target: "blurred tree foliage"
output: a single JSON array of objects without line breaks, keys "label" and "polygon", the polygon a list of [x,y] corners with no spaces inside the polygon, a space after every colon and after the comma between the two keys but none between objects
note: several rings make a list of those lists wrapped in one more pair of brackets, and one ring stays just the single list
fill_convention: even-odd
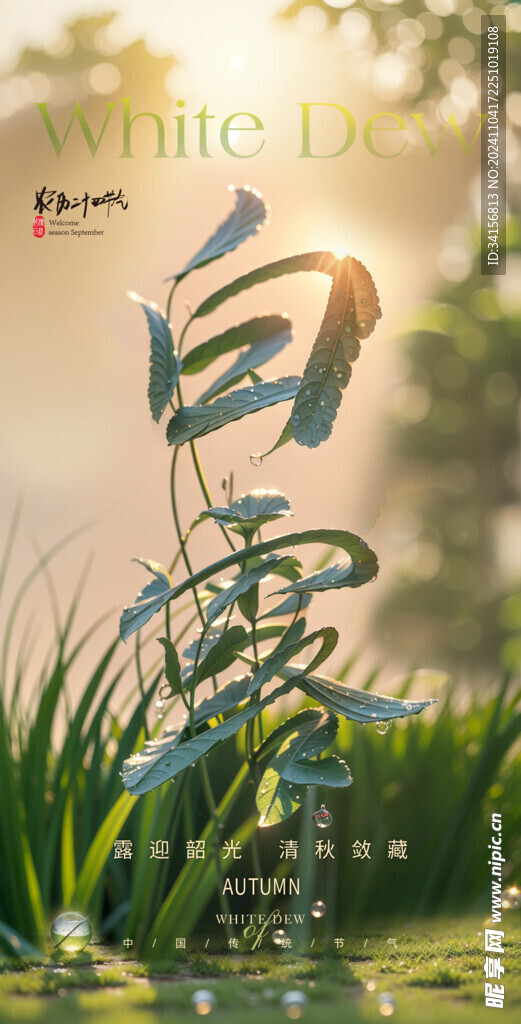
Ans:
[{"label": "blurred tree foliage", "polygon": [[519,3],[503,4],[482,0],[475,5],[469,0],[313,0],[294,0],[280,12],[279,17],[296,25],[305,34],[315,36],[329,30],[337,32],[341,48],[349,55],[349,69],[383,98],[418,100],[424,113],[438,116],[444,122],[452,111],[462,125],[471,113],[478,112],[480,104],[480,46],[481,18],[483,14],[507,14],[510,89],[521,88],[521,9]]},{"label": "blurred tree foliage", "polygon": [[401,379],[394,392],[389,415],[390,452],[388,502],[381,521],[397,554],[396,578],[378,610],[377,622],[385,643],[410,660],[432,658],[437,663],[484,670],[501,662],[510,669],[521,665],[521,548],[519,391],[521,379],[521,221],[512,218],[508,230],[508,277],[482,278],[475,236],[475,258],[464,280],[447,283],[419,317],[414,329],[399,341]]},{"label": "blurred tree foliage", "polygon": [[158,56],[150,52],[145,41],[129,34],[124,25],[122,18],[113,12],[79,18],[63,27],[54,41],[41,48],[27,47],[21,52],[16,66],[0,78],[0,116],[9,116],[37,101],[48,101],[53,105],[62,106],[89,96],[110,96],[118,93],[123,84],[126,96],[130,88],[139,88],[140,99],[156,98],[165,92],[165,78],[179,64],[174,56]]}]

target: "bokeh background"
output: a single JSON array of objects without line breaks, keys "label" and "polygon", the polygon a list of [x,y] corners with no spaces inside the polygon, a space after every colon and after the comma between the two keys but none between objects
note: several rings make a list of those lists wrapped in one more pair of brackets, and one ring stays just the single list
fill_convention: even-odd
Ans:
[{"label": "bokeh background", "polygon": [[[190,279],[173,317],[184,316],[183,300],[193,303],[240,272],[286,254],[320,248],[347,249],[367,264],[377,284],[385,317],[364,347],[330,442],[314,453],[287,446],[258,469],[249,464],[249,453],[270,446],[286,410],[247,419],[200,444],[212,493],[219,501],[221,477],[234,469],[236,493],[255,486],[278,486],[293,499],[296,528],[338,524],[361,533],[380,554],[379,586],[316,601],[314,616],[342,627],[345,642],[368,661],[384,658],[389,668],[457,664],[473,680],[499,663],[519,662],[521,554],[519,540],[519,255],[511,253],[507,278],[481,279],[475,264],[479,147],[466,156],[450,130],[433,159],[410,115],[421,111],[435,140],[452,111],[469,140],[478,127],[480,13],[506,10],[509,27],[509,169],[512,205],[519,172],[517,132],[521,111],[515,63],[521,26],[519,5],[469,7],[467,0],[341,3],[207,3],[91,4],[67,0],[43,6],[24,2],[10,9],[1,44],[0,110],[4,152],[2,191],[4,245],[2,361],[2,533],[18,500],[23,499],[23,538],[16,572],[34,557],[33,542],[44,548],[73,529],[90,526],[56,569],[58,591],[72,587],[86,553],[95,552],[84,608],[86,618],[129,601],[140,586],[139,572],[129,559],[137,554],[168,562],[173,544],[168,498],[168,459],[162,428],[151,423],[146,404],[147,341],[140,311],[125,299],[128,288],[160,303],[167,297],[163,279],[182,265],[229,209],[228,184],[252,183],[271,202],[271,224],[258,238]],[[120,160],[121,136],[109,129],[94,161],[76,124],[59,160],[54,153],[33,102],[47,100],[61,138],[75,100],[81,99],[90,122],[101,126],[105,100],[132,97],[132,111],[157,110],[167,123],[185,100],[187,160],[155,160],[155,127],[144,119],[133,128],[135,160]],[[318,276],[286,278],[245,294],[192,332],[194,342],[253,312],[287,311],[295,326],[295,342],[271,365],[273,374],[300,372],[322,314],[328,284]],[[121,186],[130,199],[128,212],[113,211],[103,239],[32,238],[33,193],[45,185],[73,194]],[[300,101],[339,103],[351,109],[359,128],[353,148],[339,159],[298,160]],[[232,160],[219,147],[216,128],[228,113],[254,111],[264,122],[266,145],[254,160]],[[362,127],[369,115],[390,109],[406,118],[408,146],[398,159],[377,159],[362,146]],[[210,160],[199,157],[193,115],[208,104]],[[201,503],[187,462],[184,517],[193,516]],[[212,526],[200,532],[200,563],[213,549]],[[337,140],[333,119],[326,130],[330,152]],[[517,249],[517,228],[511,222],[511,243]]]}]

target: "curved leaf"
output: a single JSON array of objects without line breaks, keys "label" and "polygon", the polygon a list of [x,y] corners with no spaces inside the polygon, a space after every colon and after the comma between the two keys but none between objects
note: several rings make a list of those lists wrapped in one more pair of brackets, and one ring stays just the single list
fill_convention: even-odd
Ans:
[{"label": "curved leaf", "polygon": [[247,693],[251,675],[247,674],[235,678],[227,682],[214,693],[200,701],[195,707],[194,712],[196,725],[201,724],[236,707],[247,699]]},{"label": "curved leaf", "polygon": [[199,268],[221,257],[236,248],[259,230],[267,218],[269,207],[260,193],[246,185],[245,187],[231,190],[235,192],[236,203],[235,208],[214,234],[189,262],[180,273],[171,276],[168,280],[175,280],[179,281],[191,271]]},{"label": "curved leaf", "polygon": [[311,594],[303,594],[301,595],[292,595],[284,601],[270,609],[262,615],[258,617],[258,621],[274,617],[282,616],[295,613],[298,609],[303,610],[308,607],[312,600]]},{"label": "curved leaf", "polygon": [[149,329],[151,348],[150,352],[148,396],[150,410],[153,418],[157,423],[173,395],[179,379],[182,365],[175,352],[171,332],[167,319],[158,307],[131,293],[133,299],[140,302],[145,313]]},{"label": "curved leaf", "polygon": [[267,554],[288,547],[319,543],[343,549],[353,561],[354,567],[343,585],[357,587],[374,578],[378,571],[378,565],[376,555],[360,537],[346,531],[330,529],[316,529],[298,533],[294,533],[278,536],[231,554],[194,574],[175,588],[171,596],[175,598],[233,565],[240,564],[248,559]]},{"label": "curved leaf", "polygon": [[[196,726],[201,725],[235,707],[246,699],[248,686],[252,675],[247,674],[230,680],[215,692],[196,703],[194,709],[194,721]],[[157,754],[157,743],[165,744],[165,748],[172,749],[180,743],[188,727],[187,715],[182,720],[164,730],[160,740],[145,741],[145,749],[151,746]]]},{"label": "curved leaf", "polygon": [[123,763],[122,779],[126,788],[132,795],[140,795],[147,792],[174,777],[181,771],[202,757],[221,741],[235,734],[252,718],[277,699],[291,690],[294,682],[288,681],[253,706],[249,706],[224,722],[205,732],[176,746],[171,743],[167,734],[157,741],[152,741],[143,753],[134,755]]},{"label": "curved leaf", "polygon": [[222,355],[246,346],[253,346],[269,337],[284,333],[288,335],[286,344],[292,337],[291,323],[286,317],[279,315],[261,315],[243,323],[233,326],[226,331],[196,346],[183,356],[182,374],[189,375],[200,372]]},{"label": "curved leaf", "polygon": [[217,674],[229,667],[236,659],[236,652],[249,644],[250,640],[243,626],[238,625],[227,628],[211,647],[202,662],[198,664],[196,675],[196,686],[205,679]]},{"label": "curved leaf", "polygon": [[345,787],[350,785],[353,781],[350,770],[345,762],[334,755],[317,761],[297,761],[289,764],[284,771],[282,776],[286,781],[295,783],[299,785],[325,785],[329,787]]},{"label": "curved leaf", "polygon": [[234,363],[198,398],[198,404],[205,404],[210,400],[229,388],[234,387],[248,374],[256,367],[262,366],[279,353],[293,338],[290,322],[284,317],[272,316],[274,317],[259,317],[250,322],[256,331],[243,332],[245,336],[244,343],[250,345],[238,357]]},{"label": "curved leaf", "polygon": [[167,440],[170,445],[181,444],[212,432],[229,423],[260,410],[294,398],[301,379],[297,377],[285,377],[266,381],[231,392],[208,405],[185,406],[177,411],[169,422],[167,429]]},{"label": "curved leaf", "polygon": [[271,263],[247,273],[214,293],[201,303],[193,315],[193,319],[202,317],[211,313],[229,298],[260,283],[289,274],[314,271],[324,273],[333,276],[335,269],[339,262],[338,258],[334,253],[326,251],[317,251],[292,256]]},{"label": "curved leaf", "polygon": [[[351,688],[332,679],[319,675],[311,675],[300,679],[298,685],[309,696],[336,712],[351,720],[365,723],[389,721],[395,718],[417,714],[438,701],[435,698],[417,701],[400,699]],[[284,678],[290,675],[293,679],[301,674],[296,667],[288,666],[284,670]]]},{"label": "curved leaf", "polygon": [[203,511],[201,515],[213,518],[217,524],[229,527],[232,531],[247,537],[264,525],[280,518],[293,515],[289,501],[283,494],[275,490],[257,489],[242,495],[228,506],[211,508]]},{"label": "curved leaf", "polygon": [[163,646],[165,653],[165,678],[172,691],[172,695],[177,694],[181,694],[183,687],[182,683],[180,663],[175,646],[167,637],[162,638],[158,638],[158,642]]},{"label": "curved leaf", "polygon": [[334,274],[329,298],[323,320],[304,371],[301,385],[296,397],[290,419],[292,435],[299,444],[314,448],[329,437],[336,414],[342,398],[342,391],[348,384],[351,374],[351,363],[357,359],[360,351],[359,338],[368,338],[381,314],[377,292],[370,274],[358,260],[347,256],[338,265]]},{"label": "curved leaf", "polygon": [[[248,691],[250,695],[254,693],[273,678],[280,669],[307,647],[319,640],[322,641],[321,648],[306,667],[302,669],[302,676],[306,675],[325,661],[335,648],[338,642],[338,631],[332,627],[324,627],[295,642],[291,642],[279,647],[260,667],[254,675]],[[293,677],[295,683],[299,677]]]},{"label": "curved leaf", "polygon": [[256,800],[257,807],[261,816],[258,824],[259,828],[281,823],[289,817],[302,806],[307,790],[305,786],[298,786],[282,778],[275,769],[268,767],[263,775],[257,791]]},{"label": "curved leaf", "polygon": [[291,760],[291,756],[282,759],[282,754],[284,750],[292,752],[292,743],[300,742],[296,756],[300,758],[309,757],[320,754],[330,746],[336,737],[338,729],[338,720],[336,715],[322,709],[312,708],[307,708],[298,712],[276,727],[255,752],[255,760],[257,764],[262,766],[271,761],[275,755],[281,755],[281,759],[278,764],[281,769]]},{"label": "curved leaf", "polygon": [[173,579],[164,566],[151,560],[143,559],[133,559],[142,565],[155,576],[154,580],[146,585],[138,595],[133,605],[125,608],[120,619],[120,635],[123,641],[127,640],[129,636],[148,622],[151,617],[164,606],[173,595]]},{"label": "curved leaf", "polygon": [[199,571],[174,588],[171,576],[163,566],[147,560],[136,559],[157,576],[157,580],[145,587],[133,606],[125,609],[120,619],[120,633],[123,640],[127,639],[132,633],[143,625],[170,600],[177,598],[187,591],[234,565],[241,565],[244,561],[266,555],[283,548],[314,543],[321,543],[343,549],[353,561],[354,568],[339,586],[357,587],[374,578],[378,571],[377,556],[360,537],[346,531],[329,529],[317,529],[279,536],[233,553]]},{"label": "curved leaf", "polygon": [[241,574],[236,582],[224,590],[213,599],[208,606],[206,612],[208,622],[217,619],[225,609],[235,602],[240,596],[245,594],[271,573],[275,565],[286,560],[286,556],[278,556],[270,555],[258,565]]},{"label": "curved leaf", "polygon": [[[265,827],[283,821],[299,807],[306,789],[294,791],[293,783],[284,773],[296,762],[322,752],[329,747],[335,738],[338,727],[336,716],[326,711],[315,709],[307,709],[290,718],[277,732],[282,742],[264,772],[257,791],[256,802],[261,816],[258,827]],[[268,749],[272,749],[272,736],[267,742]]]},{"label": "curved leaf", "polygon": [[[274,593],[293,593],[316,592],[342,588],[346,586],[356,586],[356,577],[357,567],[349,556],[340,561],[300,579]],[[362,573],[362,582],[367,582],[367,576],[363,568]]]}]

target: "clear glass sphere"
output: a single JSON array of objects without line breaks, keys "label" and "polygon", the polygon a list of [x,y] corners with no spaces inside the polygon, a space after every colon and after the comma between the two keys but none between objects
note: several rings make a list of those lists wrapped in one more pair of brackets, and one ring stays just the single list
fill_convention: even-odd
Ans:
[{"label": "clear glass sphere", "polygon": [[70,911],[60,914],[51,924],[51,937],[56,947],[67,952],[78,952],[84,949],[90,942],[92,938],[92,928],[89,920],[83,913]]}]

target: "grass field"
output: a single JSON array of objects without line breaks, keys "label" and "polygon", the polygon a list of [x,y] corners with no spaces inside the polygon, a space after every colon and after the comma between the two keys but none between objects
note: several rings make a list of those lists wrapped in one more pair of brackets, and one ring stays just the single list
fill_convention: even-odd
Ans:
[{"label": "grass field", "polygon": [[[484,982],[483,921],[478,920],[395,927],[345,939],[344,948],[337,950],[331,939],[312,950],[295,946],[290,950],[195,952],[178,950],[170,959],[149,963],[138,962],[130,956],[95,944],[75,957],[54,953],[41,965],[28,965],[16,970],[4,960],[0,983],[0,1020],[5,1021],[36,1021],[57,1024],[94,1021],[98,1024],[125,1021],[129,1024],[147,1024],[152,1021],[186,1021],[198,1019],[190,998],[198,988],[210,989],[217,1000],[211,1019],[232,1024],[246,1019],[253,1024],[265,1023],[267,1012],[274,1021],[288,1019],[279,1001],[284,992],[297,989],[308,997],[304,1017],[311,1024],[378,1021],[382,1019],[380,996],[389,991],[394,1001],[393,1019],[408,1024],[450,1024],[454,1021],[468,1024],[493,1019],[494,1010],[484,1006]],[[517,913],[504,921],[505,1004],[500,1018],[510,1024],[521,1019],[521,927]]]}]

